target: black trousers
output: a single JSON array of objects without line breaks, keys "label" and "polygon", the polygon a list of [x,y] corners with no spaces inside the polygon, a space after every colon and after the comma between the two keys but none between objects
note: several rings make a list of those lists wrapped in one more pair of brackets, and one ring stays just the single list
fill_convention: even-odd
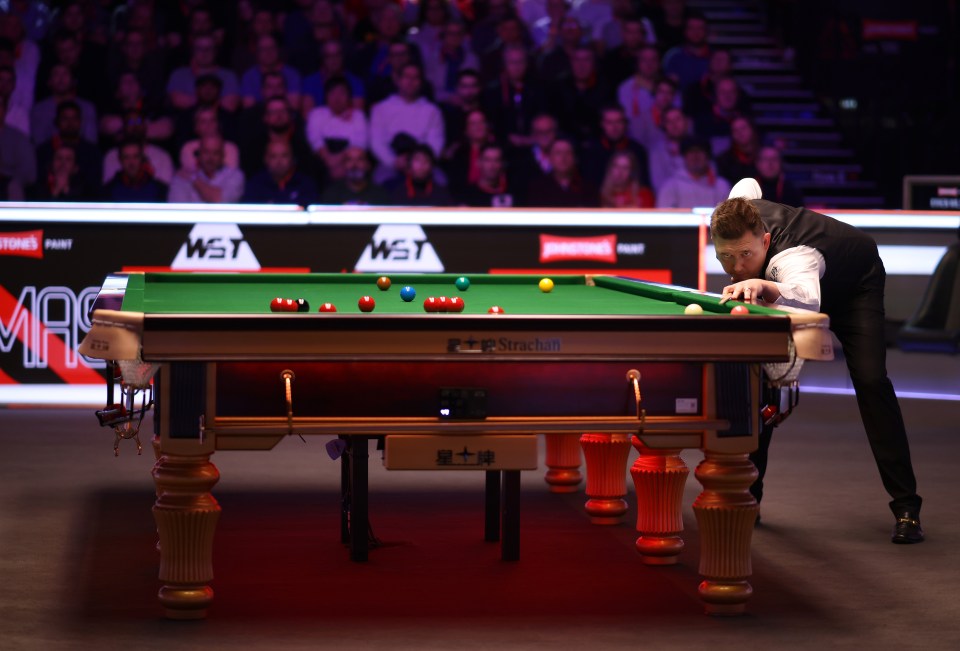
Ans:
[{"label": "black trousers", "polygon": [[[919,512],[922,500],[916,491],[916,481],[912,466],[908,440],[899,404],[886,369],[886,355],[884,297],[885,273],[882,262],[878,259],[871,271],[866,274],[857,288],[839,304],[831,303],[824,306],[831,319],[831,329],[840,341],[854,388],[863,424],[885,489],[891,497],[890,508],[897,515],[905,511]],[[760,473],[758,481],[750,488],[754,496],[760,502],[773,427],[764,426],[760,433],[759,448],[750,456]]]}]

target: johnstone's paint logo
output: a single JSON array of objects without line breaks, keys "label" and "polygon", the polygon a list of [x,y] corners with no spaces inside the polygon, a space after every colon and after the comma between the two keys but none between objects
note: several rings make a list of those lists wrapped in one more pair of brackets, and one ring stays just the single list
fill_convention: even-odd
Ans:
[{"label": "johnstone's paint logo", "polygon": [[365,248],[354,269],[360,272],[443,272],[444,267],[435,250],[428,240],[424,231],[419,225],[380,225],[373,234],[371,241]]},{"label": "johnstone's paint logo", "polygon": [[611,263],[617,263],[617,236],[612,234],[603,236],[580,238],[559,237],[545,234],[540,234],[540,262],[545,263],[566,260],[590,260]]},{"label": "johnstone's paint logo", "polygon": [[43,259],[43,230],[30,231],[5,233],[0,233],[0,255],[14,256]]},{"label": "johnstone's paint logo", "polygon": [[171,265],[172,270],[197,270],[258,271],[261,267],[249,244],[245,241],[239,226],[235,224],[196,224],[189,233],[187,240],[181,247]]}]

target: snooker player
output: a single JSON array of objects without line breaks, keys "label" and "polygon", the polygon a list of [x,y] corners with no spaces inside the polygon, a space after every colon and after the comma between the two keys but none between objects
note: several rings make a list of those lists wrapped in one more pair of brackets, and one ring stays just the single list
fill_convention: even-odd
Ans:
[{"label": "snooker player", "polygon": [[[863,424],[896,520],[891,542],[905,544],[922,542],[924,537],[919,518],[922,498],[917,494],[908,441],[899,404],[886,370],[886,346],[884,328],[884,288],[886,274],[874,240],[856,228],[805,208],[797,208],[762,200],[759,185],[748,177],[735,185],[728,199],[718,205],[712,215],[710,229],[718,260],[733,283],[724,288],[722,302],[733,299],[754,303],[763,302],[820,311],[830,316],[831,329],[840,341],[852,379]],[[751,457],[759,470],[759,478],[750,490],[760,502],[772,427],[763,427],[758,449]]]}]

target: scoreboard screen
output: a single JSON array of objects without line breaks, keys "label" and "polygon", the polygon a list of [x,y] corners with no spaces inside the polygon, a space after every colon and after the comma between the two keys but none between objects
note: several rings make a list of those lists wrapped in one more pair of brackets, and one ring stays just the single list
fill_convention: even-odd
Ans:
[{"label": "scoreboard screen", "polygon": [[960,176],[905,176],[903,183],[903,209],[908,210],[960,210]]}]

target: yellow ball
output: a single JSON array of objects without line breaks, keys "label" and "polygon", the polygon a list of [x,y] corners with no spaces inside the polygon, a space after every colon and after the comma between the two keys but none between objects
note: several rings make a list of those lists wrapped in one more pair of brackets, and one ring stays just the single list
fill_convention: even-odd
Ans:
[{"label": "yellow ball", "polygon": [[546,293],[551,291],[554,287],[554,282],[548,278],[544,278],[539,281],[539,287],[541,291]]},{"label": "yellow ball", "polygon": [[695,304],[690,304],[685,307],[684,313],[690,315],[699,315],[703,314],[703,309],[701,305],[693,303]]}]

